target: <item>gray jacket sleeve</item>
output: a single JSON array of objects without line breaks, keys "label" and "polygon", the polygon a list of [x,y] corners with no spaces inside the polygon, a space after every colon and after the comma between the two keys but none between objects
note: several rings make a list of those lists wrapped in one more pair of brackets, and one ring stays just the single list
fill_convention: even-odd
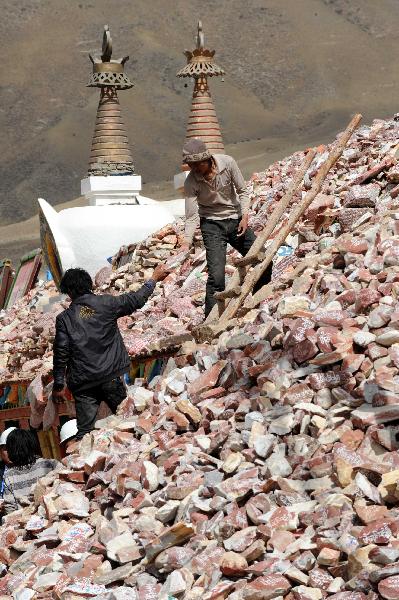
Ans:
[{"label": "gray jacket sleeve", "polygon": [[235,160],[232,157],[230,167],[232,180],[234,184],[237,194],[238,194],[241,207],[242,215],[248,214],[250,203],[250,199],[249,195],[248,186]]},{"label": "gray jacket sleeve", "polygon": [[198,204],[197,199],[197,194],[192,183],[188,177],[185,182],[184,188],[185,196],[185,241],[190,245],[192,244],[195,232],[199,224]]}]

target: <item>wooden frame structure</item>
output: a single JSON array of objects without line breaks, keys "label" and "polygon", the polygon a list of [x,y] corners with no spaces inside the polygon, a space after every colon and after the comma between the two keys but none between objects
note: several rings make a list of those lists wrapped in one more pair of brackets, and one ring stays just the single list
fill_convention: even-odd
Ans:
[{"label": "wooden frame structure", "polygon": [[11,286],[13,282],[13,277],[12,264],[9,259],[0,260],[0,310],[3,308]]},{"label": "wooden frame structure", "polygon": [[28,293],[32,288],[36,280],[42,264],[42,253],[40,248],[27,254],[21,258],[19,266],[11,286],[9,288],[4,306],[7,309],[12,307],[16,301]]}]

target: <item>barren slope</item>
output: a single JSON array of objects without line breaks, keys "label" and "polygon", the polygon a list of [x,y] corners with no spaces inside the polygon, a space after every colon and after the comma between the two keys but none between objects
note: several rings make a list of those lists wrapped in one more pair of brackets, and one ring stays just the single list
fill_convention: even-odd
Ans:
[{"label": "barren slope", "polygon": [[209,46],[217,48],[217,58],[227,71],[225,82],[212,81],[212,89],[228,149],[242,159],[246,174],[262,167],[273,158],[286,155],[295,148],[327,139],[344,125],[351,113],[362,111],[366,121],[395,113],[399,88],[395,58],[399,49],[399,41],[396,33],[399,20],[397,0],[252,0],[244,4],[241,0],[204,1],[200,5],[192,0],[152,0],[133,3],[127,1],[47,0],[3,0],[0,27],[2,46],[0,101],[0,127],[3,139],[0,167],[1,224],[5,225],[31,217],[36,211],[35,199],[40,195],[55,204],[79,197],[81,178],[85,172],[98,96],[98,91],[84,87],[91,69],[87,52],[99,49],[103,23],[109,22],[114,40],[115,54],[129,52],[128,72],[135,82],[135,88],[120,95],[137,167],[146,182],[170,181],[178,167],[192,87],[175,78],[175,73],[184,63],[183,48],[192,47],[196,21],[201,16]]}]

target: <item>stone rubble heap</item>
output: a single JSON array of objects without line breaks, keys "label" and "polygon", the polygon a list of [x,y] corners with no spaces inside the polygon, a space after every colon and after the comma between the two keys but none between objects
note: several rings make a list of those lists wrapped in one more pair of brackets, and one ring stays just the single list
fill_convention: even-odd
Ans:
[{"label": "stone rubble heap", "polygon": [[[97,422],[97,429],[72,450],[59,471],[41,480],[26,507],[6,517],[0,532],[0,600],[37,598],[123,600],[265,600],[276,598],[291,600],[356,600],[399,599],[399,199],[395,196],[399,175],[394,158],[399,130],[399,121],[377,121],[357,132],[302,225],[296,258],[311,257],[290,285],[282,281],[274,296],[249,311],[210,344],[196,345],[189,354],[170,357],[164,373],[145,387],[133,384],[117,415]],[[252,179],[255,196],[253,221],[282,192],[295,155]],[[147,318],[181,285],[179,270],[173,287],[161,286]],[[128,269],[111,276],[111,285],[119,290],[134,284]],[[144,253],[140,255],[142,270],[151,268]],[[160,309],[155,320],[173,318]],[[140,317],[129,322],[135,332],[140,326]]]},{"label": "stone rubble heap", "polygon": [[55,317],[66,305],[60,303],[61,298],[53,282],[44,283],[40,281],[37,286],[25,296],[16,302],[12,308],[0,312],[0,383],[13,379],[30,381],[37,373],[48,375],[52,368],[52,344],[55,333]]},{"label": "stone rubble heap", "polygon": [[[394,155],[398,140],[399,123],[394,119],[389,121],[375,120],[371,127],[362,127],[352,137],[342,157],[328,175],[322,193],[318,195],[305,216],[287,242],[296,252],[275,261],[274,275],[277,279],[287,267],[291,268],[300,257],[316,254],[333,242],[336,236],[351,229],[352,225],[367,219],[377,210],[384,211],[386,204],[399,194],[399,172]],[[137,357],[149,355],[159,339],[176,334],[183,334],[200,323],[203,318],[203,305],[206,285],[205,258],[199,231],[196,236],[195,251],[189,255],[178,252],[178,238],[183,232],[182,221],[164,228],[137,246],[122,249],[114,259],[114,264],[127,251],[134,251],[134,260],[113,271],[105,266],[95,277],[98,292],[115,293],[138,289],[145,279],[150,277],[156,264],[161,260],[173,267],[173,271],[164,282],[158,284],[155,293],[143,309],[120,321],[121,331],[130,354]],[[38,300],[43,294],[56,295],[54,284],[46,284],[45,288],[38,287],[9,310],[0,312],[0,382],[49,372],[56,314],[68,305],[55,301],[44,315]],[[264,172],[253,175],[250,184],[252,198],[250,224],[256,231],[260,231],[274,208],[289,186],[304,157],[304,152],[298,152],[290,157],[274,164]],[[328,148],[320,146],[318,154],[305,178],[303,194],[310,187],[312,178],[328,153]],[[230,248],[226,270],[227,278],[234,271],[233,262],[237,254]]]}]

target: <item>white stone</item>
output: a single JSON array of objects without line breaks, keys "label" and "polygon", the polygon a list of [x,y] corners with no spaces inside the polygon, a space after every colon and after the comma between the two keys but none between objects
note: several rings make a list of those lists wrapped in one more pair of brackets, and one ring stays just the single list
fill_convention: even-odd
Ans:
[{"label": "white stone", "polygon": [[180,504],[179,500],[170,500],[164,505],[158,509],[155,516],[157,520],[161,521],[162,523],[166,523],[170,521],[175,517]]},{"label": "white stone", "polygon": [[264,435],[260,435],[255,438],[253,445],[255,451],[258,456],[262,458],[266,458],[271,452],[274,446],[276,439],[275,437],[269,434]]},{"label": "white stone", "polygon": [[285,457],[280,453],[274,453],[264,462],[269,471],[271,477],[288,477],[292,473],[292,469],[289,463]]},{"label": "white stone", "polygon": [[51,573],[40,574],[37,578],[33,586],[35,590],[39,592],[43,592],[48,590],[55,586],[61,576],[61,573],[55,572],[49,572]]},{"label": "white stone", "polygon": [[354,343],[362,347],[367,347],[368,345],[376,340],[376,336],[373,333],[365,331],[359,331],[354,334],[353,339]]},{"label": "white stone", "polygon": [[187,584],[181,572],[176,570],[169,574],[166,580],[164,587],[172,597],[181,594],[185,592]]},{"label": "white stone", "polygon": [[173,375],[168,378],[166,388],[168,392],[176,396],[181,394],[185,391],[186,387],[186,379],[183,372],[179,374]]},{"label": "white stone", "polygon": [[288,297],[282,298],[278,306],[278,310],[282,316],[295,315],[298,311],[303,310],[308,310],[311,302],[310,299],[304,296],[286,296]]},{"label": "white stone", "polygon": [[151,492],[155,491],[158,487],[159,483],[159,470],[157,466],[150,461],[143,461],[143,466],[144,472],[143,476],[144,482],[144,487],[148,487],[148,490]]},{"label": "white stone", "polygon": [[385,332],[377,336],[376,341],[377,343],[386,347],[388,347],[394,344],[399,343],[399,330],[393,329],[387,329]]},{"label": "white stone", "polygon": [[16,600],[30,600],[34,597],[36,593],[33,589],[29,588],[24,588],[26,589],[16,590],[13,594],[13,599]]},{"label": "white stone", "polygon": [[195,436],[195,441],[201,449],[205,452],[209,450],[211,443],[211,442],[210,438],[204,435],[199,435]]},{"label": "white stone", "polygon": [[283,415],[272,421],[269,427],[269,433],[279,435],[285,435],[291,432],[294,426],[295,422],[295,418],[292,412],[288,414]]},{"label": "white stone", "polygon": [[305,597],[310,599],[308,600],[321,600],[323,596],[321,590],[316,588],[312,588],[301,585],[296,587],[295,586],[292,590],[292,591],[297,593],[299,597]]},{"label": "white stone", "polygon": [[[120,562],[119,558],[119,553],[125,549],[134,550],[137,546],[136,542],[133,537],[133,536],[128,530],[123,533],[113,538],[105,544],[106,548],[107,555],[109,559]],[[125,561],[129,563],[129,560]]]},{"label": "white stone", "polygon": [[174,186],[175,190],[179,191],[183,191],[184,187],[185,181],[189,173],[189,170],[186,170],[174,175]]},{"label": "white stone", "polygon": [[143,387],[136,387],[132,393],[134,405],[138,412],[143,412],[148,405],[148,403],[152,401],[153,397],[153,392]]}]

